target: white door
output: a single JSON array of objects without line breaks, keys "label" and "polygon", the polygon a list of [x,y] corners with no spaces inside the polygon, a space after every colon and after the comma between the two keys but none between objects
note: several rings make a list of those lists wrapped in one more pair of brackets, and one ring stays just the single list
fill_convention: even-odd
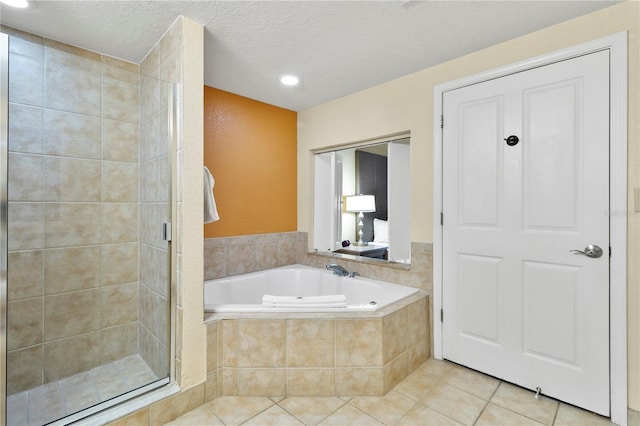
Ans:
[{"label": "white door", "polygon": [[[609,58],[607,50],[447,92],[443,95],[443,354],[445,358],[528,388],[604,415],[609,415]],[[601,247],[604,253],[600,258],[593,258],[570,250],[583,250],[591,244]],[[504,140],[513,134],[520,141],[510,145]]]}]

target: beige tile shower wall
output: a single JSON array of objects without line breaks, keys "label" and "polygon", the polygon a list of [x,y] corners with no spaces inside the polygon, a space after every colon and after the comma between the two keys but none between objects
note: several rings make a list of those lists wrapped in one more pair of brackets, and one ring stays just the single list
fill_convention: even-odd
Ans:
[{"label": "beige tile shower wall", "polygon": [[3,31],[10,33],[9,182],[9,249],[8,394],[14,393],[94,367],[137,352],[138,208],[138,102],[139,66],[3,27]]},{"label": "beige tile shower wall", "polygon": [[181,77],[182,23],[180,19],[173,25],[148,54],[140,66],[140,113],[141,117],[140,128],[140,248],[141,266],[139,288],[139,311],[140,323],[139,346],[141,355],[158,376],[166,376],[169,366],[169,335],[166,326],[170,310],[168,265],[169,259],[168,243],[162,239],[162,223],[171,222],[169,206],[171,184],[170,152],[173,148],[169,136],[169,103],[172,98],[172,85],[180,81]]},{"label": "beige tile shower wall", "polygon": [[158,67],[162,69],[163,55],[167,52],[171,52],[172,34],[180,38],[179,46],[176,51],[179,93],[177,101],[178,109],[178,125],[177,143],[172,150],[172,221],[173,225],[172,258],[175,262],[171,269],[172,288],[171,293],[171,305],[176,307],[175,328],[175,378],[181,388],[181,392],[144,408],[112,424],[117,425],[142,424],[164,424],[193,409],[205,402],[206,360],[206,329],[203,323],[203,216],[202,212],[203,180],[202,170],[203,158],[203,105],[204,27],[188,18],[180,17],[145,60],[145,68],[141,70],[142,74],[149,74],[151,69]]}]

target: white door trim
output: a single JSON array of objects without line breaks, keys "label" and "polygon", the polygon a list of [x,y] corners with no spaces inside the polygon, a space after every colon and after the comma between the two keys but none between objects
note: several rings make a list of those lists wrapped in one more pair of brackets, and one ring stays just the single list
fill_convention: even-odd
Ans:
[{"label": "white door trim", "polygon": [[627,72],[627,32],[622,32],[579,45],[496,69],[449,82],[434,87],[433,146],[433,182],[433,237],[433,315],[434,357],[442,360],[442,324],[440,320],[440,313],[442,306],[442,244],[443,238],[442,227],[439,220],[443,207],[442,190],[442,129],[437,124],[441,121],[443,96],[445,92],[489,80],[605,49],[610,50],[610,239],[612,253],[610,264],[610,361],[611,421],[622,426],[627,424],[627,278],[626,268],[627,256]]}]

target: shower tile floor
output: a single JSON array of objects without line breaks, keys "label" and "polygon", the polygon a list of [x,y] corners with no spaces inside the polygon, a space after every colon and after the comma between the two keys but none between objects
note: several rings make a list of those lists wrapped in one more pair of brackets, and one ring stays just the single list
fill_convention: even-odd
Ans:
[{"label": "shower tile floor", "polygon": [[[608,419],[544,396],[535,400],[533,392],[448,362],[430,359],[384,396],[380,397],[221,397],[199,407],[168,424],[173,426],[224,425],[351,425],[414,425],[418,426],[437,425],[554,425],[613,425]],[[629,426],[640,426],[637,412],[632,412],[629,421]]]},{"label": "shower tile floor", "polygon": [[135,354],[87,371],[16,394],[7,397],[7,426],[40,426],[66,416],[147,384],[158,379],[151,369],[139,355]]}]

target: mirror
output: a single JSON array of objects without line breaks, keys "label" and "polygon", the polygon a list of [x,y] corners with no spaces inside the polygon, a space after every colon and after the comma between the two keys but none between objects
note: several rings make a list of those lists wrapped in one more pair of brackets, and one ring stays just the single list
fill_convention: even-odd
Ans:
[{"label": "mirror", "polygon": [[410,146],[408,137],[388,141],[315,154],[314,199],[314,249],[318,252],[328,252],[353,255],[405,263],[410,263],[411,250],[410,233]]}]

